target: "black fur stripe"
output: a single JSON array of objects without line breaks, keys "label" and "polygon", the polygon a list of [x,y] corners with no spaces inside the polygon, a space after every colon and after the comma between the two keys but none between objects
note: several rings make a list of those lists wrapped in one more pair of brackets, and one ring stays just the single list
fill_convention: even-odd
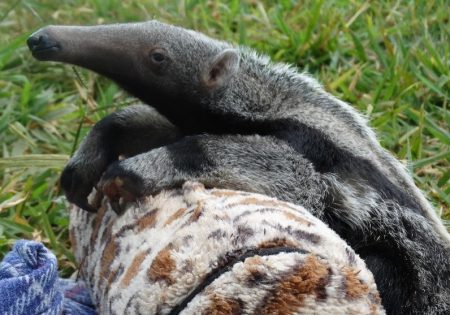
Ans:
[{"label": "black fur stripe", "polygon": [[308,254],[309,252],[298,248],[286,247],[276,247],[272,248],[261,248],[244,250],[240,250],[236,252],[226,254],[223,261],[204,278],[203,282],[198,285],[182,302],[173,308],[169,315],[176,315],[183,311],[188,304],[200,293],[208,286],[226,272],[229,272],[236,263],[242,262],[249,257],[258,256],[270,256],[277,255],[281,253],[293,253]]}]

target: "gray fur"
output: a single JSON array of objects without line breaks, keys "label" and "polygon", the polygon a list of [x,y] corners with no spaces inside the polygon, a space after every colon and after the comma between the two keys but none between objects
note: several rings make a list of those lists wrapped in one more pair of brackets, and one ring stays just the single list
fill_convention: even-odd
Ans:
[{"label": "gray fur", "polygon": [[106,168],[120,156],[125,157],[132,156],[175,141],[181,138],[180,131],[164,117],[151,107],[144,105],[133,105],[108,116],[94,126],[66,167],[61,178],[61,183],[69,200],[77,200],[80,207],[95,212],[98,205],[92,205],[88,204],[86,197],[99,180]]},{"label": "gray fur", "polygon": [[[326,222],[362,256],[374,274],[386,309],[391,314],[442,314],[450,312],[450,238],[435,212],[401,164],[381,147],[365,119],[350,106],[327,93],[315,80],[285,64],[277,64],[249,49],[214,40],[195,32],[153,21],[141,23],[86,27],[51,26],[36,32],[28,41],[35,58],[70,63],[88,68],[112,79],[128,91],[156,109],[172,123],[161,135],[152,118],[156,113],[145,114],[145,107],[136,107],[121,126],[136,138],[136,142],[125,141],[119,150],[111,150],[107,145],[121,140],[111,136],[111,130],[116,130],[109,117],[99,123],[112,128],[94,128],[64,172],[62,178],[62,185],[71,201],[91,210],[85,198],[104,170],[99,186],[116,205],[120,198],[133,199],[179,185],[186,180],[200,181],[210,186],[260,192],[302,205]],[[133,157],[111,163],[120,154]],[[102,149],[112,158],[102,158]],[[142,128],[132,129],[144,121]],[[83,187],[80,194],[77,189],[81,183]]]}]

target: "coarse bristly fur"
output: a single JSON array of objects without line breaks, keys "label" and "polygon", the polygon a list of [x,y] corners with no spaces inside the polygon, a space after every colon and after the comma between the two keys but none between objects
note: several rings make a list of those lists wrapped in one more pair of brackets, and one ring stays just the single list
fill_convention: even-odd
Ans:
[{"label": "coarse bristly fur", "polygon": [[[131,200],[181,185],[186,179],[199,181],[210,187],[230,188],[262,193],[302,205],[324,221],[353,247],[374,274],[385,308],[389,314],[445,314],[450,312],[450,238],[430,204],[414,184],[411,177],[394,157],[382,148],[364,118],[347,104],[326,93],[315,80],[287,65],[273,63],[249,49],[214,40],[196,32],[154,21],[140,23],[82,27],[72,26],[49,26],[33,34],[27,42],[35,58],[70,63],[90,69],[110,78],[157,111],[138,105],[110,115],[96,125],[64,171],[60,180],[69,200],[88,210],[95,211],[95,206],[87,203],[87,196],[96,183],[110,199],[115,209],[121,212],[121,201]],[[117,161],[118,155],[125,155],[126,159]]]}]

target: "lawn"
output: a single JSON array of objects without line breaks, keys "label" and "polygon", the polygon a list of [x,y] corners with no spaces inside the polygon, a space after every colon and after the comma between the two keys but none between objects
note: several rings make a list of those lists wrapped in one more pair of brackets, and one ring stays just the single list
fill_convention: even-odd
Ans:
[{"label": "lawn", "polygon": [[75,266],[68,239],[68,216],[67,205],[58,185],[59,174],[80,140],[94,123],[107,114],[134,101],[111,82],[85,70],[65,65],[34,61],[24,43],[30,33],[47,24],[93,24],[149,20],[154,18],[201,31],[211,36],[254,48],[271,56],[274,60],[292,63],[320,80],[329,92],[350,103],[366,115],[384,147],[392,152],[407,165],[419,187],[425,191],[446,224],[450,228],[450,113],[449,108],[450,88],[450,1],[346,1],[214,1],[186,0],[174,1],[96,0],[92,1],[74,0],[67,1],[45,0],[2,0],[0,6],[0,260],[16,239],[24,238],[42,241],[57,254],[63,275],[69,275]]}]

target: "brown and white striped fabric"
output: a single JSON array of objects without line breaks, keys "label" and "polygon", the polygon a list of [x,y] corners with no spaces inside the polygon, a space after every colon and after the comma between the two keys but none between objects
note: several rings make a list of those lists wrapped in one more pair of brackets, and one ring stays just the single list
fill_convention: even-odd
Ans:
[{"label": "brown and white striped fabric", "polygon": [[347,244],[322,222],[300,207],[261,195],[227,190],[213,189],[209,190],[196,183],[186,183],[182,189],[164,192],[128,208],[123,216],[117,216],[105,202],[97,214],[91,214],[74,207],[71,210],[71,238],[76,257],[80,265],[79,275],[87,282],[100,314],[355,314],[384,314],[373,277],[363,262]]}]

